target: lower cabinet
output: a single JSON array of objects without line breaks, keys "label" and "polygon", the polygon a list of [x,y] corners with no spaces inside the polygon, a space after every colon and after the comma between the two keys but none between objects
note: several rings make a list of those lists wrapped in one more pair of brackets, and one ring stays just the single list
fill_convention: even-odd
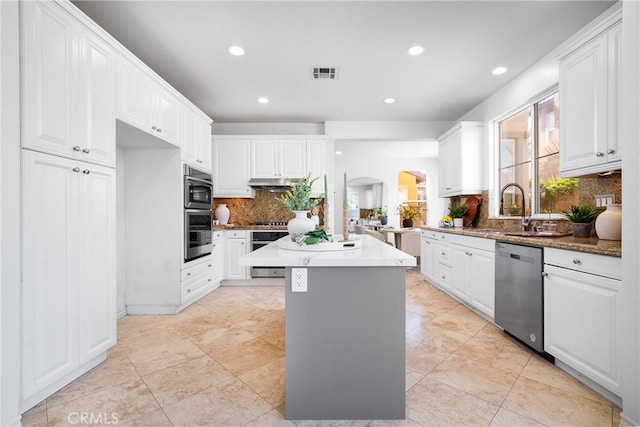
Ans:
[{"label": "lower cabinet", "polygon": [[219,287],[221,281],[224,277],[224,237],[222,231],[214,231],[212,240],[213,246],[212,254],[213,270],[212,274],[213,280],[215,287]]},{"label": "lower cabinet", "polygon": [[22,149],[22,257],[23,261],[22,306],[22,400],[25,408],[30,407],[84,373],[104,359],[105,351],[116,343],[115,219],[115,169]]},{"label": "lower cabinet", "polygon": [[229,280],[244,280],[249,279],[249,267],[241,266],[239,264],[239,258],[249,252],[249,232],[242,230],[227,230],[225,233],[225,237],[224,252],[225,258],[224,279]]},{"label": "lower cabinet", "polygon": [[423,233],[421,241],[421,273],[431,282],[438,282],[438,264],[439,266],[438,257],[439,243],[437,239],[429,237],[426,233]]},{"label": "lower cabinet", "polygon": [[621,283],[620,277],[610,277],[621,272],[621,259],[618,258],[545,248],[544,314],[545,350],[567,365],[619,396],[621,392],[620,355],[618,338],[619,334],[619,302],[618,293]]}]

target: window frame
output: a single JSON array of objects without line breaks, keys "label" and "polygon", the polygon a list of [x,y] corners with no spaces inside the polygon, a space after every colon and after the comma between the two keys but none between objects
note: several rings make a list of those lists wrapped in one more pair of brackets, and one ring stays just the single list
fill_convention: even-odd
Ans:
[{"label": "window frame", "polygon": [[[499,214],[500,202],[499,195],[500,187],[500,122],[518,113],[527,108],[531,108],[536,104],[559,92],[559,82],[541,92],[514,108],[492,120],[491,133],[491,137],[493,154],[492,176],[494,197],[491,206],[490,219],[521,219],[521,216],[507,216]],[[533,108],[533,128],[532,130],[533,140],[531,156],[531,179],[532,183],[531,194],[530,219],[549,219],[553,220],[564,219],[564,215],[557,213],[544,213],[536,212],[539,210],[540,192],[538,182],[539,176],[537,151],[538,149],[538,112],[537,108]]]}]

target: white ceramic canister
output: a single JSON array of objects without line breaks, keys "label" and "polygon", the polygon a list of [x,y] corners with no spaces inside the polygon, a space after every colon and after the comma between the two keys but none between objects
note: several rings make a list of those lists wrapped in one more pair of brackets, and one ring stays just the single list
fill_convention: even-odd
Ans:
[{"label": "white ceramic canister", "polygon": [[303,234],[307,232],[315,230],[315,225],[313,221],[306,216],[309,211],[292,211],[295,213],[295,217],[288,222],[287,227],[288,232],[290,236],[294,237],[298,235]]},{"label": "white ceramic canister", "polygon": [[453,218],[453,223],[455,228],[462,228],[463,226],[463,218]]},{"label": "white ceramic canister", "polygon": [[600,239],[609,240],[621,240],[622,210],[622,204],[610,204],[605,206],[608,208],[596,218],[595,227],[597,235]]},{"label": "white ceramic canister", "polygon": [[215,211],[214,211],[216,219],[218,219],[220,224],[222,225],[227,224],[230,216],[230,212],[226,205],[227,204],[219,204]]}]

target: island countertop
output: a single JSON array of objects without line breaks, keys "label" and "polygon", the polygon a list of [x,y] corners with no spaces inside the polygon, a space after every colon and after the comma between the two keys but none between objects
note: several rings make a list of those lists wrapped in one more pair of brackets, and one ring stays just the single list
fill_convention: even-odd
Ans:
[{"label": "island countertop", "polygon": [[[283,249],[278,246],[278,240],[240,257],[239,264],[243,266],[271,266],[276,265],[286,267],[376,267],[385,266],[392,267],[396,266],[409,267],[416,266],[416,258],[368,235],[353,235],[349,238],[362,240],[362,247],[355,249],[332,251],[300,251]],[[288,235],[282,239],[289,239]]]}]

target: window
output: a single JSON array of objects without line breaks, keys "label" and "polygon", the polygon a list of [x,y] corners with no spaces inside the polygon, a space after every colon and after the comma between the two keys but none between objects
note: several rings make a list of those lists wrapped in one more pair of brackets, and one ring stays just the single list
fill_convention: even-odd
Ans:
[{"label": "window", "polygon": [[[507,184],[514,183],[519,185],[524,189],[527,215],[539,213],[559,213],[567,210],[578,201],[577,179],[561,178],[559,174],[559,100],[558,93],[551,94],[497,122],[499,139],[498,150],[498,191],[504,188]],[[505,216],[520,216],[522,211],[522,194],[517,187],[512,186],[505,189],[503,197],[503,210],[501,214]]]}]

